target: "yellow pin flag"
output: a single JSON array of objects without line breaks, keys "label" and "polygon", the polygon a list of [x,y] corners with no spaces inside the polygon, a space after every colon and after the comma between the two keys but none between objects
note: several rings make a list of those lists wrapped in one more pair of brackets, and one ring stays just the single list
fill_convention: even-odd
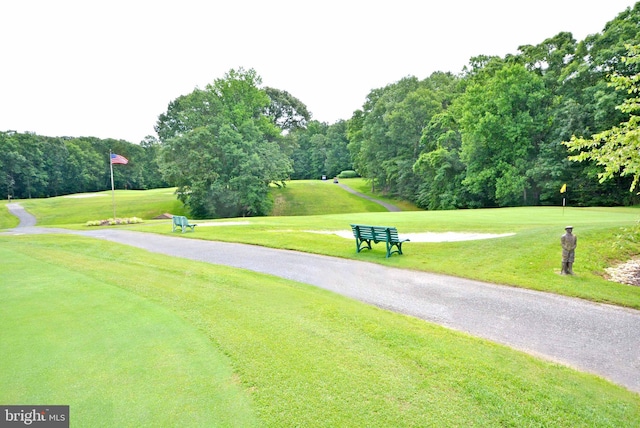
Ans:
[{"label": "yellow pin flag", "polygon": [[565,193],[567,188],[566,182],[565,185],[564,183],[560,190],[560,193]]}]

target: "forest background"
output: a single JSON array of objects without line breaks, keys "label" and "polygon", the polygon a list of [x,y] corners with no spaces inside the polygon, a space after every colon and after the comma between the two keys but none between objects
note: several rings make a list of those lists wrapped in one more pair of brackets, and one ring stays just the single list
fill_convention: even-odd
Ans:
[{"label": "forest background", "polygon": [[[110,189],[109,152],[125,156],[131,162],[113,167],[116,188],[141,189],[176,186],[179,199],[185,203],[194,217],[229,217],[270,213],[269,185],[285,185],[288,179],[331,178],[351,169],[367,179],[376,191],[411,202],[426,210],[560,204],[564,196],[573,206],[632,205],[639,201],[631,190],[632,178],[616,176],[600,183],[602,168],[591,159],[573,163],[564,144],[574,136],[587,138],[629,120],[630,113],[617,108],[634,95],[617,89],[610,83],[613,75],[632,77],[639,75],[638,63],[624,61],[630,46],[640,45],[640,3],[618,14],[602,31],[577,42],[570,33],[562,32],[536,45],[519,46],[518,53],[502,57],[474,56],[460,73],[437,72],[422,80],[409,76],[381,88],[372,89],[363,104],[350,118],[331,124],[315,121],[303,102],[283,89],[263,87],[259,74],[253,69],[232,70],[206,87],[175,99],[159,117],[155,127],[158,136],[148,136],[140,143],[91,137],[53,137],[10,131],[0,132],[0,193],[10,198],[35,198]],[[567,193],[559,193],[566,182]]]}]

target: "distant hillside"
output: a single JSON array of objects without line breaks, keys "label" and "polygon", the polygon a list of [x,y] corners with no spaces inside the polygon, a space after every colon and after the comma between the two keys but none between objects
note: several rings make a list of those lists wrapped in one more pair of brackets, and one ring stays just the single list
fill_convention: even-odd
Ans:
[{"label": "distant hillside", "polygon": [[337,214],[351,212],[383,212],[387,211],[384,207],[350,193],[330,181],[312,180],[298,180],[287,182],[286,187],[272,189],[272,195],[274,202],[274,207],[270,215],[277,216],[295,216],[329,214]]}]

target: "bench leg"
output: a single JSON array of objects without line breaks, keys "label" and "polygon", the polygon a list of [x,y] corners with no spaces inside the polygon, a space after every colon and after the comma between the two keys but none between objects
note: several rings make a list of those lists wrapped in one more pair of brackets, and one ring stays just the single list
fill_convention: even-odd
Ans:
[{"label": "bench leg", "polygon": [[365,245],[362,244],[366,244],[366,249],[367,247],[370,251],[372,249],[370,240],[363,240],[356,238],[356,242],[357,252],[358,253],[363,249],[365,249]]},{"label": "bench leg", "polygon": [[[402,243],[391,243],[387,242],[386,244],[387,250],[387,256],[385,257],[389,258],[393,253],[398,253],[399,255],[403,255],[401,247]],[[394,245],[398,249],[394,250],[393,249]]]}]

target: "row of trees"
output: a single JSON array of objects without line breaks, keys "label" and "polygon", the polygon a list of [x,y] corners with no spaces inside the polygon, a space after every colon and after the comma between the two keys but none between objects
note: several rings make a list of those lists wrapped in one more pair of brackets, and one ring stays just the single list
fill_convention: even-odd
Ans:
[{"label": "row of trees", "polygon": [[157,140],[150,136],[138,146],[121,141],[86,138],[53,138],[7,132],[0,134],[0,188],[10,195],[29,198],[108,188],[108,150],[120,153],[132,160],[127,168],[118,168],[115,176],[118,187],[145,188],[169,185],[178,186],[178,196],[196,217],[224,217],[270,213],[269,185],[285,185],[286,180],[335,176],[342,170],[353,169],[369,180],[375,189],[413,202],[426,209],[439,209],[556,204],[562,199],[558,189],[566,182],[573,205],[609,205],[634,203],[632,166],[622,163],[609,174],[602,175],[601,159],[586,154],[570,157],[568,150],[596,149],[602,141],[590,138],[622,123],[637,126],[631,118],[635,87],[619,83],[637,80],[640,63],[625,59],[629,45],[640,45],[640,2],[608,23],[603,31],[578,42],[568,33],[561,33],[536,45],[521,46],[517,54],[501,57],[475,56],[460,74],[437,72],[423,80],[410,76],[370,92],[363,105],[351,118],[330,125],[313,120],[304,103],[285,91],[263,86],[255,70],[233,70],[211,84],[173,100],[156,121]]},{"label": "row of trees", "polygon": [[630,204],[636,199],[629,191],[632,178],[609,175],[610,180],[602,183],[597,180],[600,169],[595,162],[571,163],[564,143],[573,136],[588,137],[627,120],[629,112],[617,108],[631,95],[610,85],[610,75],[637,76],[640,69],[637,63],[624,61],[628,45],[640,44],[640,3],[607,24],[603,32],[577,42],[570,33],[561,33],[536,45],[521,46],[518,54],[503,58],[481,56],[472,58],[469,65],[460,76],[437,72],[424,80],[408,77],[370,93],[362,109],[354,114],[348,125],[349,146],[357,169],[379,189],[415,202],[421,207],[433,209],[549,204],[559,204],[561,185],[567,182],[573,204]]},{"label": "row of trees", "polygon": [[69,137],[49,137],[28,133],[18,133],[14,131],[0,132],[0,191],[8,198],[34,198],[106,190],[110,188],[110,177],[109,154],[110,150],[123,155],[131,160],[127,168],[114,168],[114,183],[119,188],[142,189],[161,187],[169,184],[162,178],[155,160],[160,145],[156,139],[149,137],[139,144],[133,144],[123,140],[101,139],[90,137],[73,138]]}]

